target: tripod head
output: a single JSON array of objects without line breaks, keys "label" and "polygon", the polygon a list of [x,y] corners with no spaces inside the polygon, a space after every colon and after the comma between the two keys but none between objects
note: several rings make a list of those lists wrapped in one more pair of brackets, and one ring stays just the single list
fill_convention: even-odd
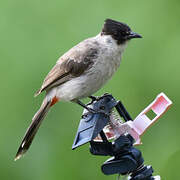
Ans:
[{"label": "tripod head", "polygon": [[[144,166],[144,160],[140,151],[133,146],[137,144],[141,144],[140,136],[164,113],[165,113],[172,103],[167,97],[164,93],[160,93],[154,101],[137,116],[133,122],[132,119],[128,112],[124,106],[121,101],[116,101],[114,97],[110,94],[105,94],[102,96],[95,99],[95,100],[88,104],[89,109],[90,107],[95,112],[90,112],[85,109],[79,124],[78,130],[73,144],[72,149],[74,149],[86,143],[90,142],[90,151],[93,155],[112,156],[112,158],[108,159],[101,167],[102,172],[107,175],[116,174],[126,175],[127,173],[129,176],[129,180],[147,180],[160,179],[160,176],[154,177],[152,176],[153,170],[151,166]],[[117,113],[125,120],[122,122],[120,122],[116,119],[114,119],[113,112],[116,108]],[[153,110],[156,115],[151,121],[146,114],[149,110]],[[108,140],[114,138],[113,143]]]}]

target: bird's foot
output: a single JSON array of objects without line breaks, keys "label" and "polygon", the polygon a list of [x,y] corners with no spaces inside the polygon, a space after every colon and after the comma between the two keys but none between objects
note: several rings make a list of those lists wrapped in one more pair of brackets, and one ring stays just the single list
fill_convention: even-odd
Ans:
[{"label": "bird's foot", "polygon": [[90,102],[86,105],[90,105],[94,103],[93,102],[98,100],[98,97],[94,96],[89,96],[90,100],[91,98],[91,102]]}]

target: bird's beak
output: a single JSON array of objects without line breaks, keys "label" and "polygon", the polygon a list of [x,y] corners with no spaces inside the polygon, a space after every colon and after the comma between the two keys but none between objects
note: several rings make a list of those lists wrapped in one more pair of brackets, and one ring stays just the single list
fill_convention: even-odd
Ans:
[{"label": "bird's beak", "polygon": [[133,32],[131,32],[128,36],[127,38],[129,39],[138,38],[142,38],[142,36],[137,33]]}]

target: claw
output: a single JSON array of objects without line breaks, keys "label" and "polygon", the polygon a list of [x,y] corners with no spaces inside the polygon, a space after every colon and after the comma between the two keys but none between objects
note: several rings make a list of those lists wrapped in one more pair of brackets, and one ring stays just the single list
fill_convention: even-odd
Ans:
[{"label": "claw", "polygon": [[94,96],[89,96],[90,100],[91,98],[91,102],[90,102],[86,105],[89,105],[93,103],[95,100],[96,102],[98,98]]}]

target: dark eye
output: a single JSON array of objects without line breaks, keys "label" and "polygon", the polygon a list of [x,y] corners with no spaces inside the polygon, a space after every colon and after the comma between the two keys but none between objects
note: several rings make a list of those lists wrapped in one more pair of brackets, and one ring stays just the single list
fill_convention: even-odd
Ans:
[{"label": "dark eye", "polygon": [[128,31],[127,30],[126,35],[130,35],[130,31]]},{"label": "dark eye", "polygon": [[128,35],[127,32],[123,31],[122,30],[121,35],[124,36]]}]

